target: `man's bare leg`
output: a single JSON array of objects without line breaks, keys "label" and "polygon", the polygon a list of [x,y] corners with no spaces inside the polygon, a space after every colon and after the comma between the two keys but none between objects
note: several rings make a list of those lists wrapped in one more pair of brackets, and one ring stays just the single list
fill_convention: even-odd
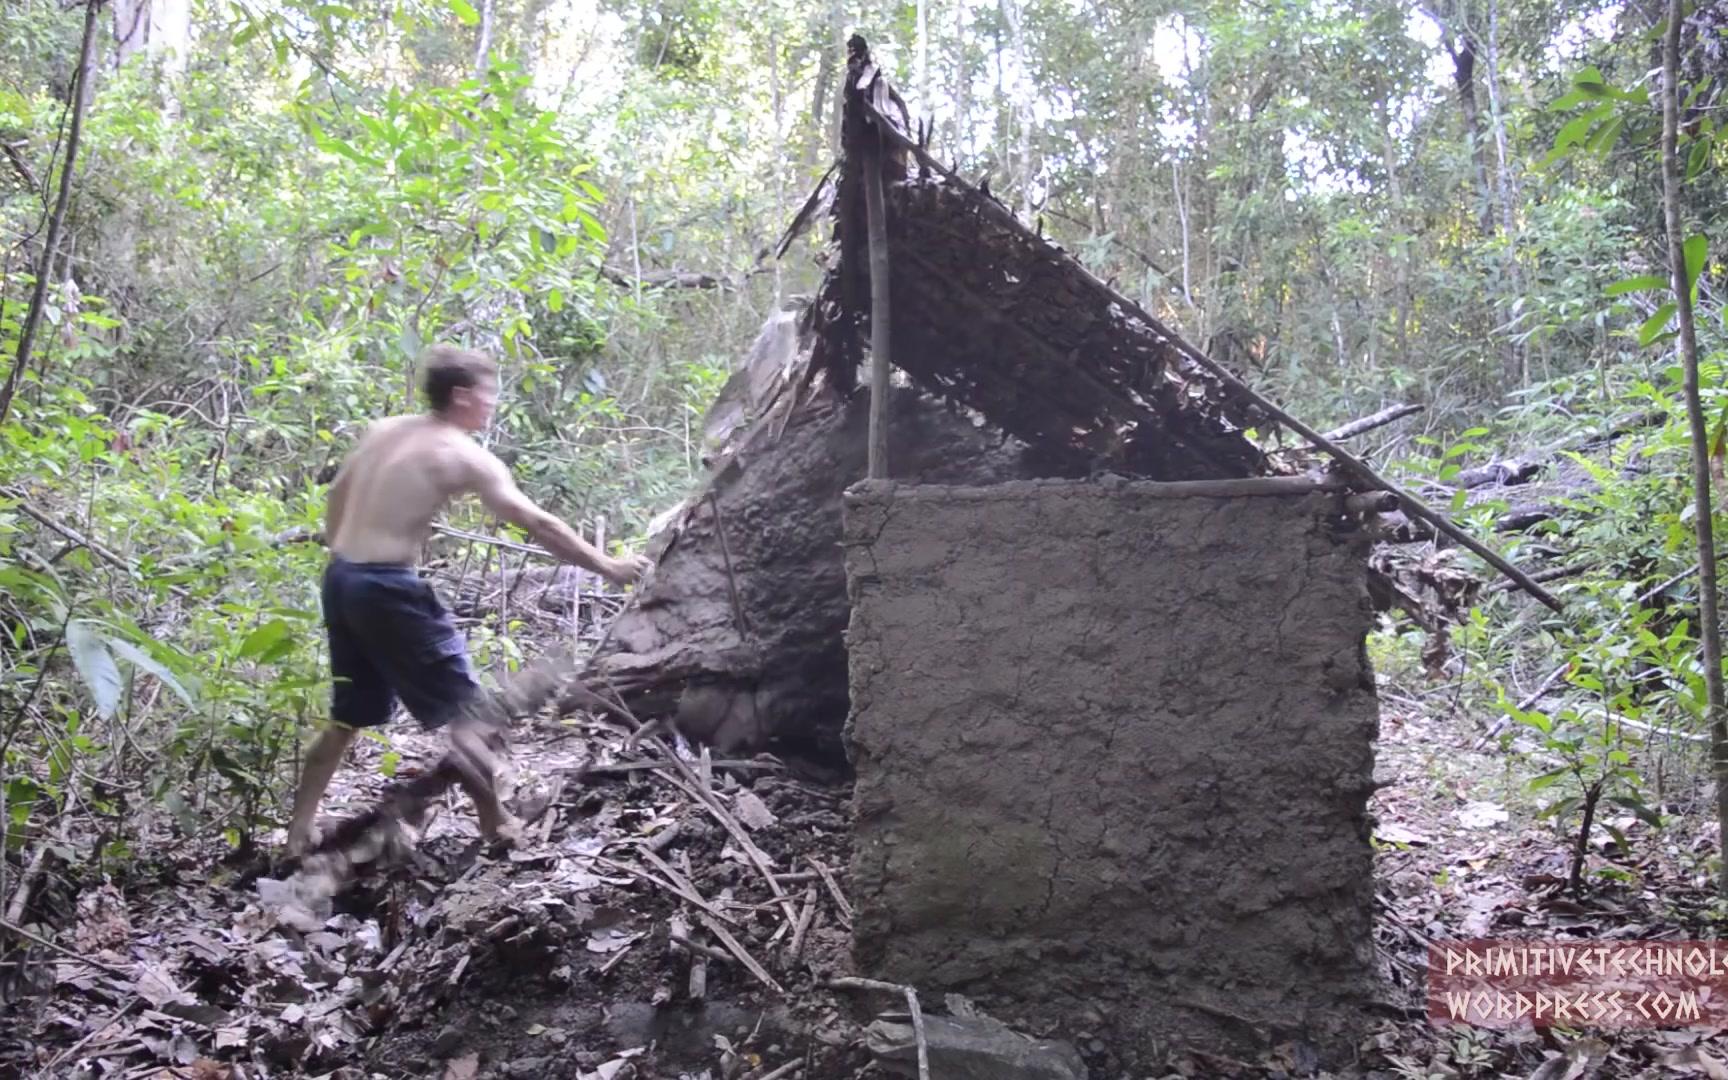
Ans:
[{"label": "man's bare leg", "polygon": [[449,732],[452,755],[457,767],[460,784],[474,802],[480,830],[484,839],[490,843],[512,845],[520,839],[520,822],[503,808],[496,791],[497,751],[503,747],[503,736],[482,724],[458,719],[450,725]]},{"label": "man's bare leg", "polygon": [[296,858],[314,847],[318,840],[315,827],[316,811],[330,781],[357,734],[355,730],[333,725],[322,730],[307,752],[294,802],[286,843],[288,854]]}]

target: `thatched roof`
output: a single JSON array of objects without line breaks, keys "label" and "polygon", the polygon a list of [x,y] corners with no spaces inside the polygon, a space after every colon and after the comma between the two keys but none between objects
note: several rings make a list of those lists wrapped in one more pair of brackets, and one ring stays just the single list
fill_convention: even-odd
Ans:
[{"label": "thatched roof", "polygon": [[[1275,471],[1264,454],[1245,437],[1244,428],[1267,423],[1255,405],[1186,355],[1175,334],[1096,278],[1055,244],[1021,223],[994,198],[902,144],[888,146],[885,163],[893,364],[926,390],[976,410],[991,423],[1081,471],[1100,468],[1164,480],[1243,477]],[[871,316],[862,168],[877,130],[866,120],[890,113],[895,94],[873,69],[863,39],[853,38],[849,57],[842,158],[833,189],[833,236],[839,251],[806,318],[817,337],[811,366],[843,393],[854,387]],[[894,130],[909,143],[902,109]]]}]

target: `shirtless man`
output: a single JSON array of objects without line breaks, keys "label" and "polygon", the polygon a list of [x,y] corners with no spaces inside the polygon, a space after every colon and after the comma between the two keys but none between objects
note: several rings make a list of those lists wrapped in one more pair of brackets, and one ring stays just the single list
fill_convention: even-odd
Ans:
[{"label": "shirtless man", "polygon": [[[307,753],[286,839],[290,855],[301,855],[317,844],[314,815],[330,780],[359,729],[385,724],[398,698],[427,731],[446,725],[480,689],[467,658],[465,644],[430,586],[413,570],[417,554],[441,508],[453,497],[472,492],[497,517],[521,527],[561,560],[594,571],[621,585],[636,581],[648,564],[642,556],[614,560],[522,494],[503,463],[469,436],[489,424],[498,396],[497,366],[482,354],[439,345],[428,352],[422,365],[428,413],[382,419],[371,426],[340,468],[329,493],[325,534],[331,557],[323,578],[322,599],[333,673],[332,720]],[[497,800],[485,733],[459,721],[449,727],[453,755],[462,765],[462,785],[474,800],[481,830],[488,841],[512,841],[516,823]]]}]

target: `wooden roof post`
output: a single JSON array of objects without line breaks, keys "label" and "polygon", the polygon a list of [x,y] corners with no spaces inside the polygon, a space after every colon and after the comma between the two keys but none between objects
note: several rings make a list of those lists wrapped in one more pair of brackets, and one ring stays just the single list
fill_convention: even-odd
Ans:
[{"label": "wooden roof post", "polygon": [[886,479],[888,475],[888,409],[890,374],[890,274],[883,172],[883,137],[880,118],[863,141],[863,174],[868,222],[868,254],[871,303],[871,374],[867,476],[872,479]]}]

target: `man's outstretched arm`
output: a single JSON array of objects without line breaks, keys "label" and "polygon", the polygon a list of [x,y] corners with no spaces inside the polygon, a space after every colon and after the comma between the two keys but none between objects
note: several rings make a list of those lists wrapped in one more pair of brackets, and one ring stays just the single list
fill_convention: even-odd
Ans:
[{"label": "man's outstretched arm", "polygon": [[621,585],[633,584],[647,568],[648,561],[643,555],[615,560],[589,544],[564,522],[541,508],[519,489],[504,464],[484,449],[475,446],[473,489],[488,509],[500,518],[525,530],[555,556],[563,561],[594,571]]}]

